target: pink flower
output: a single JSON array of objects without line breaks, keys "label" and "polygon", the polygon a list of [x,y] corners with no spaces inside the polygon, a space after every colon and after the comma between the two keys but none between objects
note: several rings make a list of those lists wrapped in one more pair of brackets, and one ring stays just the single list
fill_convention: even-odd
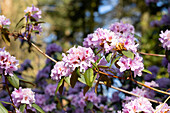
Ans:
[{"label": "pink flower", "polygon": [[54,67],[51,71],[51,75],[49,76],[51,76],[53,80],[60,80],[62,76],[66,76],[66,77],[71,75],[71,71],[72,72],[70,68],[67,66],[65,66],[65,62],[61,61],[59,62],[57,62]]},{"label": "pink flower", "polygon": [[136,38],[135,38],[133,34],[134,34],[134,27],[132,25],[128,24],[118,23],[116,23],[111,25],[110,30],[106,29],[99,28],[93,33],[88,35],[87,38],[84,39],[83,45],[86,47],[97,48],[98,50],[103,49],[101,52],[101,53],[105,52],[106,53],[110,52],[114,52],[118,50],[131,50],[131,51],[136,53],[138,44],[135,43]]},{"label": "pink flower", "polygon": [[130,70],[134,71],[134,77],[136,77],[136,75],[141,76],[142,74],[142,70],[144,69],[144,65],[142,61],[143,59],[143,58],[139,56],[140,55],[136,53],[135,58],[133,60],[130,58],[124,57],[126,56],[121,57],[119,61],[117,63],[120,67],[120,72],[124,72],[126,70],[132,69]]},{"label": "pink flower", "polygon": [[36,8],[33,4],[32,7],[26,7],[28,8],[23,11],[26,13],[30,13],[31,15],[29,16],[31,16],[37,20],[41,18],[41,12],[42,14],[41,10],[38,9],[40,8]]},{"label": "pink flower", "polygon": [[3,26],[1,27],[5,26],[9,26],[11,23],[8,18],[7,20],[6,17],[4,15],[0,15],[0,26]]},{"label": "pink flower", "polygon": [[115,23],[110,26],[110,30],[116,33],[120,33],[125,34],[125,33],[132,34],[130,33],[134,34],[135,32],[134,27],[132,25],[125,23],[127,24],[125,24],[121,22],[119,22],[121,23],[117,22]]},{"label": "pink flower", "polygon": [[168,49],[166,50],[170,50],[170,30],[167,29],[165,32],[161,31],[160,37],[162,38],[159,38],[159,39],[162,44],[163,48]]},{"label": "pink flower", "polygon": [[136,98],[135,100],[131,101],[130,102],[123,105],[123,113],[140,113],[138,112],[152,113],[154,112],[154,108],[153,110],[152,105],[146,98],[139,97],[141,98]]},{"label": "pink flower", "polygon": [[[15,71],[19,68],[17,66],[19,65],[19,61],[17,60],[16,59],[16,58],[10,55],[10,53],[5,51],[4,48],[2,49],[0,49],[0,74],[4,74],[4,75],[10,74],[8,75],[13,76],[13,71]],[[4,69],[4,73],[3,72]]]},{"label": "pink flower", "polygon": [[67,51],[67,55],[63,53],[62,55],[63,57],[63,62],[65,62],[65,66],[70,68],[72,72],[73,70],[74,72],[75,68],[80,68],[80,72],[84,72],[89,68],[87,67],[91,67],[92,66],[91,62],[94,62],[94,58],[95,56],[91,48],[88,48],[79,46],[76,48],[75,46],[71,48]]},{"label": "pink flower", "polygon": [[[155,112],[157,111],[157,113],[169,113],[170,111],[170,106],[167,106],[169,105],[165,103],[162,108],[162,104],[161,104],[157,106]],[[161,110],[160,108],[161,106]],[[158,109],[159,109],[159,110],[158,111]]]},{"label": "pink flower", "polygon": [[18,90],[16,89],[15,88],[11,95],[14,102],[15,106],[18,106],[22,104],[26,104],[30,106],[31,108],[32,105],[30,104],[35,103],[35,96],[34,92],[31,92],[33,91],[29,88],[22,89],[21,86]]}]

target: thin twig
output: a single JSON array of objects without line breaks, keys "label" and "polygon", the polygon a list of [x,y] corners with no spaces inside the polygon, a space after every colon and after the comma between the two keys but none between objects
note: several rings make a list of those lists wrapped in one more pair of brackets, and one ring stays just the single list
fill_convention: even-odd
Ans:
[{"label": "thin twig", "polygon": [[127,78],[120,77],[113,75],[105,73],[105,72],[100,71],[97,73],[99,73],[109,76],[116,78],[127,80],[130,80],[138,84],[150,89],[163,94],[170,95],[170,93],[157,89],[146,85],[140,82],[130,78],[127,79]]},{"label": "thin twig", "polygon": [[[28,42],[36,49],[43,55],[54,62],[57,63],[57,61],[51,57],[46,54],[33,43],[32,42]],[[28,41],[26,37],[24,37],[24,40]]]},{"label": "thin twig", "polygon": [[[119,91],[132,95],[138,97],[142,97],[142,96],[134,94],[134,93],[128,91],[115,87],[111,85],[110,87]],[[142,98],[145,98],[152,102],[159,104],[163,103],[155,100],[144,97]],[[103,82],[99,81],[99,84],[101,84],[105,85]],[[97,80],[94,81],[97,83]]]},{"label": "thin twig", "polygon": [[146,53],[142,52],[137,52],[144,55],[153,56],[165,57],[165,55],[157,54]]},{"label": "thin twig", "polygon": [[[7,81],[8,83],[8,80],[6,76],[6,75],[3,74],[3,75],[5,78],[5,85],[9,95],[12,103],[14,106],[14,103],[10,92],[9,87]],[[14,109],[15,111],[15,106]]]}]

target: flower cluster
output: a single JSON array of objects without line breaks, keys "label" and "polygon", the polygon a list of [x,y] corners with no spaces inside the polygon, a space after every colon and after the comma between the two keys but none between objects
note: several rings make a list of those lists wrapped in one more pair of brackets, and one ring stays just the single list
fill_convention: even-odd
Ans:
[{"label": "flower cluster", "polygon": [[[28,23],[28,21],[32,21],[37,22],[41,17],[41,12],[42,14],[41,10],[38,9],[40,8],[36,8],[33,4],[32,7],[26,7],[28,8],[23,11],[27,14],[25,16]],[[28,24],[30,25],[26,26],[28,31],[29,29],[30,31],[33,30],[38,33],[42,32],[42,28],[40,24],[36,24],[32,25],[34,24]]]},{"label": "flower cluster", "polygon": [[[26,7],[28,8],[23,11],[26,13],[30,13],[28,15],[32,17],[37,20],[41,18],[41,12],[42,14],[41,10],[38,9],[40,8],[36,8],[33,4],[32,7]],[[27,19],[27,16],[26,17]],[[30,18],[29,17],[29,19],[30,19]]]},{"label": "flower cluster", "polygon": [[136,75],[141,76],[142,74],[142,70],[144,69],[144,65],[142,61],[143,59],[143,58],[139,56],[140,55],[136,53],[135,58],[134,59],[128,58],[124,56],[120,58],[120,59],[117,63],[120,67],[120,72],[124,72],[124,71],[129,69],[133,71],[134,71],[134,77],[136,77]]},{"label": "flower cluster", "polygon": [[71,71],[69,67],[64,65],[66,64],[62,61],[60,61],[56,63],[54,67],[51,71],[51,75],[49,76],[51,76],[53,80],[60,80],[62,76],[66,76],[66,77],[71,75]]},{"label": "flower cluster", "polygon": [[108,53],[109,51],[114,52],[116,51],[114,50],[130,50],[136,53],[138,44],[135,43],[135,39],[136,40],[133,34],[134,34],[134,27],[132,25],[128,24],[118,23],[119,22],[115,23],[110,26],[110,30],[106,29],[99,28],[93,33],[88,35],[87,38],[84,39],[83,45],[86,47],[98,48],[98,50],[103,49],[105,49],[101,52],[105,52]]},{"label": "flower cluster", "polygon": [[30,106],[31,107],[32,107],[32,103],[35,103],[35,95],[33,91],[29,88],[26,88],[22,89],[21,86],[18,90],[16,89],[13,91],[11,95],[14,102],[15,106],[20,106],[22,104],[26,104]]},{"label": "flower cluster", "polygon": [[17,61],[15,57],[11,56],[9,52],[5,51],[5,48],[1,49],[0,47],[0,74],[4,74],[5,75],[10,74],[8,75],[13,76],[13,71],[15,71],[19,68],[17,66],[19,65],[19,61],[18,60]]},{"label": "flower cluster", "polygon": [[80,72],[85,72],[85,71],[87,68],[92,66],[91,62],[94,62],[94,54],[92,50],[90,49],[92,48],[87,48],[79,46],[77,48],[75,47],[70,48],[67,52],[67,55],[63,53],[63,57],[62,61],[56,63],[54,67],[51,72],[51,75],[52,79],[56,80],[60,80],[62,76],[70,76],[73,71],[77,68],[80,68]]},{"label": "flower cluster", "polygon": [[131,101],[130,102],[125,104],[124,106],[123,104],[123,108],[122,111],[123,109],[123,113],[140,113],[138,112],[152,113],[154,112],[154,108],[153,110],[152,105],[146,98],[139,97],[141,98],[136,98],[135,100]]},{"label": "flower cluster", "polygon": [[160,37],[162,38],[159,38],[159,39],[162,44],[163,48],[168,49],[166,50],[170,50],[170,30],[166,30],[165,32],[161,31]]},{"label": "flower cluster", "polygon": [[7,27],[11,24],[11,23],[8,18],[7,20],[6,17],[4,15],[0,15],[0,27],[8,26]]}]

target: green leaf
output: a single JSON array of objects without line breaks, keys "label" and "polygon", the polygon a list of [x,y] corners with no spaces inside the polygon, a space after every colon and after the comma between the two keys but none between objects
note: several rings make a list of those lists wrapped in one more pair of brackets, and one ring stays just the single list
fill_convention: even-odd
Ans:
[{"label": "green leaf", "polygon": [[19,78],[19,80],[25,83],[32,84],[30,85],[37,86],[35,84],[27,80],[26,80]]},{"label": "green leaf", "polygon": [[59,92],[61,96],[62,94],[64,85],[64,81],[60,87],[59,88]]},{"label": "green leaf", "polygon": [[107,55],[106,53],[106,59],[108,63],[109,63],[112,57],[112,53],[108,53]]},{"label": "green leaf", "polygon": [[86,82],[83,74],[82,76],[81,74],[80,78],[77,79],[84,84],[86,84]]},{"label": "green leaf", "polygon": [[17,109],[18,109],[16,106],[9,102],[1,101],[0,102],[11,105]]},{"label": "green leaf", "polygon": [[93,83],[97,77],[98,73],[96,73],[93,79]]},{"label": "green leaf", "polygon": [[26,104],[22,104],[21,106],[20,104],[20,112],[22,112],[23,113],[26,107]]},{"label": "green leaf", "polygon": [[16,25],[15,27],[16,29],[19,24],[25,17],[22,17]]},{"label": "green leaf", "polygon": [[57,92],[62,84],[63,84],[64,80],[62,78],[59,82],[55,92],[56,94]]},{"label": "green leaf", "polygon": [[93,82],[94,75],[93,70],[94,69],[90,68],[89,69],[88,68],[84,74],[84,77],[87,85],[91,87]]},{"label": "green leaf", "polygon": [[19,87],[19,79],[14,73],[13,76],[7,76],[7,78],[11,85],[18,89]]},{"label": "green leaf", "polygon": [[152,74],[152,72],[146,69],[142,70],[142,71],[147,73]]},{"label": "green leaf", "polygon": [[70,84],[73,89],[75,85],[78,80],[78,78],[77,69],[74,71],[73,72],[70,79]]},{"label": "green leaf", "polygon": [[3,113],[8,113],[8,111],[2,104],[1,102],[0,105],[0,112]]},{"label": "green leaf", "polygon": [[3,40],[9,47],[10,45],[10,40],[8,32],[9,32],[8,29],[2,29],[1,34]]},{"label": "green leaf", "polygon": [[129,50],[127,51],[122,51],[122,54],[129,58],[134,59],[134,53]]},{"label": "green leaf", "polygon": [[86,92],[91,88],[87,85],[88,86],[85,86],[83,91],[84,97],[86,93]]},{"label": "green leaf", "polygon": [[38,111],[41,113],[45,113],[37,104],[33,103],[32,106],[33,107]]},{"label": "green leaf", "polygon": [[109,67],[110,69],[114,63],[119,60],[120,56],[117,57],[113,60],[112,61]]},{"label": "green leaf", "polygon": [[93,103],[91,102],[89,102],[86,104],[87,106],[86,105],[87,109],[92,109],[93,107]]},{"label": "green leaf", "polygon": [[109,68],[109,66],[99,65],[98,64],[98,68]]},{"label": "green leaf", "polygon": [[64,79],[67,84],[70,85],[70,77],[65,77]]}]

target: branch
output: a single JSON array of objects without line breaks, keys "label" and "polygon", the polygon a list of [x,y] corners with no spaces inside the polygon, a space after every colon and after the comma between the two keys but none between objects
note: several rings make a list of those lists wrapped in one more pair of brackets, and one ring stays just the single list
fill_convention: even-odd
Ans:
[{"label": "branch", "polygon": [[[30,42],[29,43],[36,49],[43,55],[54,62],[57,63],[57,61],[43,52],[40,48],[37,47],[34,43]],[[25,40],[28,42],[28,40],[25,36],[24,39]]]},{"label": "branch", "polygon": [[170,96],[170,93],[157,89],[146,85],[140,82],[130,78],[119,77],[114,75],[108,74],[104,72],[100,71],[99,72],[95,70],[96,72],[109,76],[116,78],[127,80],[130,80],[145,87],[160,93],[165,94]]},{"label": "branch", "polygon": [[155,54],[147,53],[141,52],[137,52],[144,55],[152,56],[165,57],[165,55]]},{"label": "branch", "polygon": [[[137,95],[131,92],[118,88],[111,85],[110,87],[119,91],[132,95],[137,97],[141,97],[143,96]],[[152,99],[151,99],[144,97],[142,97],[147,99],[150,101],[158,104],[162,104],[163,103]],[[99,84],[101,84],[105,85],[103,82],[99,81]],[[97,83],[97,80],[94,81]]]}]

